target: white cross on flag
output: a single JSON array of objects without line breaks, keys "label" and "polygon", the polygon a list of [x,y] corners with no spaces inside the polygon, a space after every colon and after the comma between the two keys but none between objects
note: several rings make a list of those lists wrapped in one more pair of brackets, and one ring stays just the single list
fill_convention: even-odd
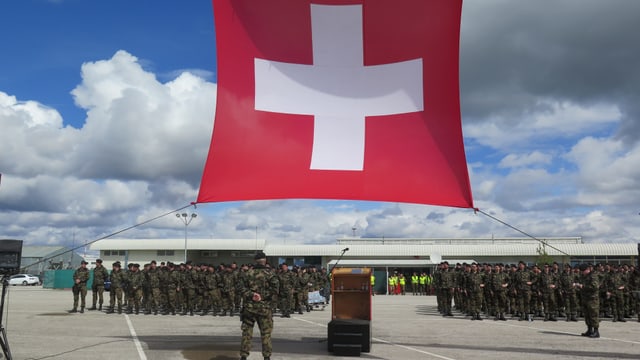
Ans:
[{"label": "white cross on flag", "polygon": [[461,0],[268,0],[213,0],[216,30],[218,65],[218,89],[214,131],[197,202],[295,198],[371,200],[417,203],[461,207],[473,207],[462,137],[458,85],[458,55]]}]

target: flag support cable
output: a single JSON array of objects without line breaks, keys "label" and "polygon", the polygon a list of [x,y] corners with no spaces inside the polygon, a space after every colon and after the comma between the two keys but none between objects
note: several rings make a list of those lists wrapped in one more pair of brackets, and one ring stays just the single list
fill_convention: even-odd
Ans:
[{"label": "flag support cable", "polygon": [[550,245],[545,241],[527,233],[501,220],[483,211],[478,208],[474,208],[474,212],[476,213],[480,213],[506,226],[518,232],[539,242],[545,246],[553,249],[566,256],[570,257],[571,255],[551,245]]},{"label": "flag support cable", "polygon": [[197,202],[191,202],[190,204],[183,206],[179,208],[162,214],[125,228],[117,231],[105,236],[96,239],[84,244],[75,247],[63,252],[47,258],[43,258],[43,259],[34,263],[28,265],[23,268],[25,270],[33,266],[44,262],[48,260],[65,254],[94,243],[101,240],[107,239],[127,231],[154,221],[171,214],[176,213],[191,206],[196,208]]}]

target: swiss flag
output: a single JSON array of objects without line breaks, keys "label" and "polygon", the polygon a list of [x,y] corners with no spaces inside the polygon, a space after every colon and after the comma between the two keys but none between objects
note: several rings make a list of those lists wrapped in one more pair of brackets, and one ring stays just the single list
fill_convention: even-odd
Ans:
[{"label": "swiss flag", "polygon": [[461,0],[378,0],[374,1],[324,0],[213,0],[217,41],[218,69],[218,89],[214,131],[197,202],[295,198],[370,200],[417,203],[461,207],[473,207],[462,136],[459,100],[458,59]]}]

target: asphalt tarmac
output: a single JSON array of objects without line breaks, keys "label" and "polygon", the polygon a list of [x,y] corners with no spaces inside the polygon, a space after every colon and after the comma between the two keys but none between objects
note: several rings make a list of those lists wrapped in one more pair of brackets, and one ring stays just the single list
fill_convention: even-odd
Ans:
[{"label": "asphalt tarmac", "polygon": [[[239,358],[240,322],[238,317],[137,315],[118,315],[95,311],[73,314],[67,312],[72,306],[72,294],[70,290],[54,290],[37,287],[12,286],[8,288],[2,321],[7,333],[8,344],[14,359],[66,359],[166,360],[171,359],[206,360],[227,360]],[[601,323],[599,340],[579,336],[585,329],[584,322],[544,322],[538,319],[532,322],[483,320],[473,321],[459,314],[452,318],[444,318],[438,314],[434,296],[413,296],[409,294],[405,296],[388,296],[378,295],[373,297],[372,352],[360,354],[363,359],[619,359],[640,359],[640,324],[636,319],[623,323],[612,323],[609,318]],[[347,359],[327,352],[327,325],[331,317],[331,305],[322,310],[316,310],[286,319],[275,316],[274,323],[272,359]],[[262,359],[258,331],[256,327],[252,352],[249,359]],[[91,297],[90,290],[86,299],[90,307]]]}]

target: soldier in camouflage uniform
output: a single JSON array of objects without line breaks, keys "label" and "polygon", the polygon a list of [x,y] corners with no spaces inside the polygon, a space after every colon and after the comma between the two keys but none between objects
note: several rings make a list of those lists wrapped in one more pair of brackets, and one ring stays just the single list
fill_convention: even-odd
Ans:
[{"label": "soldier in camouflage uniform", "polygon": [[279,305],[283,317],[289,317],[292,310],[293,304],[293,296],[295,276],[288,268],[288,265],[283,263],[281,266],[281,270],[279,276],[279,281],[280,287],[279,291],[280,307]]},{"label": "soldier in camouflage uniform", "polygon": [[543,268],[544,270],[539,276],[539,280],[540,290],[542,294],[544,313],[544,321],[557,321],[556,315],[557,313],[557,306],[555,292],[558,285],[558,280],[555,275],[551,270],[549,264],[545,264]]},{"label": "soldier in camouflage uniform", "polygon": [[[96,259],[96,266],[93,270],[92,297],[92,307],[87,310],[102,310],[104,289],[104,284],[110,275],[106,269],[102,264],[103,261],[100,259]],[[99,308],[95,308],[97,303],[99,304]]]},{"label": "soldier in camouflage uniform", "polygon": [[495,303],[495,316],[494,320],[506,321],[505,314],[507,307],[507,294],[509,286],[510,280],[509,275],[503,272],[502,264],[495,264],[494,271],[490,279],[490,286],[493,296]]},{"label": "soldier in camouflage uniform", "polygon": [[150,264],[149,268],[147,272],[147,279],[149,283],[149,298],[147,302],[147,306],[145,314],[150,314],[152,311],[154,315],[157,315],[161,304],[161,271],[157,268],[157,264],[155,260],[152,260]]},{"label": "soldier in camouflage uniform", "polygon": [[242,274],[238,284],[238,291],[242,297],[244,306],[241,315],[242,323],[241,327],[242,333],[241,347],[240,352],[241,360],[246,360],[250,352],[254,326],[257,322],[261,334],[262,350],[262,354],[265,360],[269,360],[272,353],[271,335],[273,328],[273,322],[271,304],[273,297],[278,295],[279,284],[276,276],[271,270],[266,267],[266,255],[260,250],[255,257],[256,264],[253,268]]},{"label": "soldier in camouflage uniform", "polygon": [[581,282],[578,286],[581,288],[583,304],[583,311],[585,319],[585,322],[588,327],[587,331],[580,335],[593,338],[600,338],[599,329],[599,305],[600,299],[599,292],[600,284],[598,275],[594,273],[588,264],[581,264],[580,269],[582,272]]},{"label": "soldier in camouflage uniform", "polygon": [[140,264],[134,263],[131,270],[128,274],[129,298],[127,312],[128,315],[135,311],[135,314],[139,314],[143,292],[144,280],[144,276],[140,269]]},{"label": "soldier in camouflage uniform", "polygon": [[233,316],[234,312],[234,308],[235,290],[236,282],[234,282],[234,276],[232,268],[230,266],[226,267],[222,267],[222,285],[221,289],[222,305],[223,310],[220,314],[220,316],[227,316],[225,315]]},{"label": "soldier in camouflage uniform", "polygon": [[454,289],[456,286],[455,273],[449,269],[449,265],[446,261],[442,263],[440,278],[440,294],[442,298],[442,307],[441,311],[444,316],[453,316],[451,308],[452,304],[452,300]]},{"label": "soldier in camouflage uniform", "polygon": [[181,273],[176,269],[174,263],[168,263],[167,286],[166,284],[167,292],[167,305],[166,309],[165,314],[170,314],[175,315],[178,308],[178,303],[177,299],[178,295],[181,291]]},{"label": "soldier in camouflage uniform", "polygon": [[566,319],[566,321],[578,321],[576,317],[578,304],[576,290],[576,283],[580,282],[574,274],[569,263],[564,265],[564,270],[560,276],[559,282],[561,291],[563,296]]},{"label": "soldier in camouflage uniform", "polygon": [[607,292],[607,297],[610,298],[611,309],[612,311],[613,321],[626,322],[624,318],[624,298],[625,284],[622,273],[618,267],[614,265],[611,269],[610,274],[605,285]]},{"label": "soldier in camouflage uniform", "polygon": [[465,287],[467,294],[469,298],[469,308],[471,315],[471,320],[482,320],[480,313],[482,307],[483,295],[483,289],[485,286],[483,282],[483,275],[479,272],[478,265],[474,262],[471,266],[471,271],[466,280]]},{"label": "soldier in camouflage uniform", "polygon": [[73,313],[78,312],[78,304],[80,299],[81,305],[80,313],[84,313],[85,303],[87,292],[87,282],[89,279],[89,271],[86,266],[88,263],[83,260],[80,267],[74,272],[73,276],[74,284],[72,289],[74,298],[73,309],[68,312]]},{"label": "soldier in camouflage uniform", "polygon": [[215,267],[210,264],[207,266],[207,270],[204,274],[204,285],[205,289],[204,298],[204,304],[201,316],[205,315],[211,310],[214,316],[216,316],[220,308],[220,301],[219,276],[215,271]]},{"label": "soldier in camouflage uniform", "polygon": [[109,308],[107,313],[114,313],[114,308],[117,302],[118,309],[118,313],[122,314],[123,289],[125,282],[125,273],[121,270],[121,266],[120,262],[115,262],[112,266],[112,271],[110,275],[110,279],[111,283],[110,288],[110,299]]},{"label": "soldier in camouflage uniform", "polygon": [[188,313],[192,316],[194,315],[194,311],[196,298],[196,284],[198,275],[196,271],[192,265],[192,261],[190,259],[186,264],[186,268],[183,273],[181,286],[184,297],[185,302],[183,311],[181,315],[185,315]]},{"label": "soldier in camouflage uniform", "polygon": [[515,274],[514,278],[518,301],[518,309],[520,316],[520,320],[527,320],[531,309],[531,294],[532,292],[531,287],[533,283],[532,279],[531,272],[527,270],[524,262],[520,262],[518,265],[518,270]]}]

